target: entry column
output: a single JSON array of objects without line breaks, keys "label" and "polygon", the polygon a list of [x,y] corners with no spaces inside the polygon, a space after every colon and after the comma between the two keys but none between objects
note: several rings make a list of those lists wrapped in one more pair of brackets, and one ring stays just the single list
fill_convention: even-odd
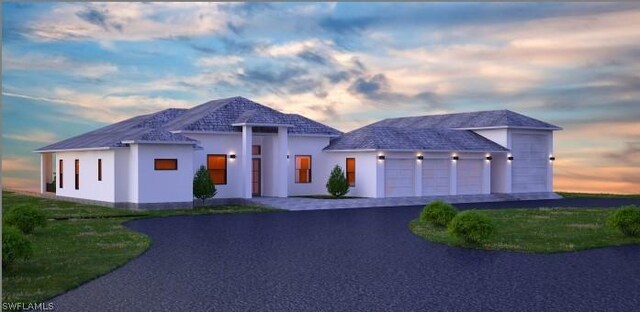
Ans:
[{"label": "entry column", "polygon": [[242,176],[241,180],[242,186],[242,198],[252,198],[252,126],[242,125],[242,151],[241,158]]},{"label": "entry column", "polygon": [[288,182],[289,178],[288,169],[289,159],[287,159],[288,151],[288,127],[278,127],[276,154],[276,156],[274,159],[274,167],[276,172],[273,176],[276,193],[276,197],[288,197]]}]

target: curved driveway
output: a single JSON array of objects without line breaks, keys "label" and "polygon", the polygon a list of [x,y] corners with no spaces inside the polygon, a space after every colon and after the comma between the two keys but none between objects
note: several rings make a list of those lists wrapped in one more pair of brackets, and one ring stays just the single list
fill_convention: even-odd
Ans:
[{"label": "curved driveway", "polygon": [[128,227],[150,235],[154,243],[146,253],[113,272],[53,299],[59,310],[123,311],[162,310],[230,311],[243,310],[277,311],[378,310],[401,311],[407,310],[438,311],[502,310],[507,311],[591,311],[595,310],[630,311],[640,308],[640,246],[629,246],[551,255],[540,255],[461,249],[427,242],[411,234],[407,228],[407,222],[418,214],[420,207],[409,207],[229,215],[187,216],[139,220],[128,223]]}]

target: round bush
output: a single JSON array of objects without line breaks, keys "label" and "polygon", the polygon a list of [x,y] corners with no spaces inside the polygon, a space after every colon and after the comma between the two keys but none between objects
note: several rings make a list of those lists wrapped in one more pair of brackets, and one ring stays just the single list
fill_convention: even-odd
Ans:
[{"label": "round bush", "polygon": [[611,214],[607,220],[609,225],[619,230],[624,234],[628,236],[640,237],[640,208],[635,206],[624,206]]},{"label": "round bush", "polygon": [[437,200],[431,202],[425,206],[420,215],[420,220],[431,223],[438,226],[445,226],[457,215],[457,210],[450,204],[441,200]]},{"label": "round bush", "polygon": [[18,206],[11,209],[6,213],[4,220],[7,225],[14,226],[20,230],[25,234],[29,234],[33,232],[36,227],[42,227],[46,226],[46,218],[43,212],[39,208],[32,206]]},{"label": "round bush", "polygon": [[451,235],[462,239],[469,243],[478,243],[484,240],[494,233],[495,227],[492,221],[487,216],[475,211],[465,211],[456,215],[451,221],[448,226],[448,233]]},{"label": "round bush", "polygon": [[2,264],[3,270],[9,266],[18,258],[27,259],[32,253],[31,243],[23,233],[14,227],[4,225],[2,229]]}]

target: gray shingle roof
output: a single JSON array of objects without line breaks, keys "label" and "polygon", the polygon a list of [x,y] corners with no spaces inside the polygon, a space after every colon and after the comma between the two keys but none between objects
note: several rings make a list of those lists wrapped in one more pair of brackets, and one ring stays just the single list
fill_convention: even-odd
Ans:
[{"label": "gray shingle roof", "polygon": [[493,111],[486,111],[462,113],[411,117],[395,118],[387,119],[377,122],[371,125],[397,127],[414,129],[421,128],[473,128],[496,127],[510,127],[539,128],[553,130],[559,130],[561,128],[551,124],[529,117],[507,110],[495,110]]},{"label": "gray shingle roof", "polygon": [[406,150],[410,151],[421,150],[444,151],[508,151],[504,147],[469,130],[446,129],[440,128],[425,128],[415,129],[407,128],[378,126],[374,124],[357,129],[331,141],[330,145],[324,150]]},{"label": "gray shingle roof", "polygon": [[189,109],[168,109],[152,114],[137,116],[90,132],[55,143],[41,148],[36,151],[110,147],[119,147],[124,146],[123,141],[165,142],[196,143],[196,141],[174,132],[179,130],[186,131],[206,131],[241,132],[241,127],[232,125],[240,123],[279,125],[291,126],[288,133],[297,134],[311,134],[335,136],[340,136],[342,132],[299,115],[282,113],[262,105],[241,97],[234,97],[225,99],[214,100]]}]

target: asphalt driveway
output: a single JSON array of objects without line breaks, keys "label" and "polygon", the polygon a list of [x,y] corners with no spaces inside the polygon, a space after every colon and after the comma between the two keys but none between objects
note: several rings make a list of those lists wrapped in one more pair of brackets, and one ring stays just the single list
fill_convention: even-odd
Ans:
[{"label": "asphalt driveway", "polygon": [[627,311],[638,310],[640,302],[640,246],[629,246],[551,255],[539,255],[462,249],[426,242],[410,233],[406,224],[419,213],[420,207],[404,207],[295,212],[265,214],[187,216],[139,220],[126,224],[132,229],[148,234],[154,242],[146,253],[117,270],[52,300],[60,311],[102,311],[161,310],[232,311],[243,310],[278,311],[377,310],[466,311],[489,310],[512,311],[591,311],[596,310]]}]

